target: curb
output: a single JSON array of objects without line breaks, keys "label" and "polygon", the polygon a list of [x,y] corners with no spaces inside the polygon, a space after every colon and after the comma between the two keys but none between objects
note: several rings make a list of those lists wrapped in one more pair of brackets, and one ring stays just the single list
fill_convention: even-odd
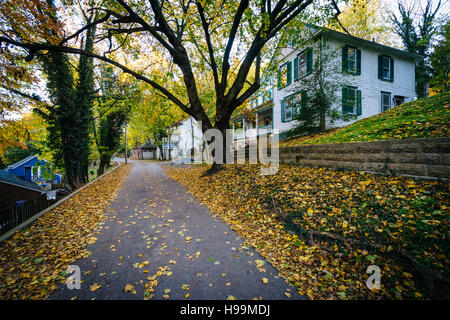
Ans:
[{"label": "curb", "polygon": [[0,243],[5,240],[11,237],[17,232],[25,228],[31,224],[36,220],[45,214],[66,201],[80,192],[98,180],[99,180],[106,176],[120,167],[125,164],[120,163],[117,167],[107,172],[88,183],[59,201],[28,219],[22,223],[6,233],[0,236]]}]

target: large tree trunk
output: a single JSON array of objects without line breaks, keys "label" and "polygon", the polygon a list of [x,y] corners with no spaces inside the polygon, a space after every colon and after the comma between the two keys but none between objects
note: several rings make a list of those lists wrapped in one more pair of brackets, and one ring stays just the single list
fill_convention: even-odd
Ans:
[{"label": "large tree trunk", "polygon": [[97,171],[97,176],[104,174],[105,167],[109,167],[110,157],[106,156],[102,156],[100,159],[100,162],[99,167]]},{"label": "large tree trunk", "polygon": [[321,112],[320,117],[320,128],[321,132],[327,131],[326,130],[326,119],[325,112]]},{"label": "large tree trunk", "polygon": [[[215,148],[212,152],[213,162],[211,166],[204,175],[211,175],[217,173],[225,168],[226,159],[226,155],[228,151],[226,148],[227,146],[226,140],[227,138],[226,131],[229,126],[230,117],[228,114],[227,116],[219,118],[219,121],[215,122],[214,128],[220,131],[222,135],[222,145],[217,147],[222,147],[222,159],[216,157]],[[207,141],[210,145],[213,141]]]}]

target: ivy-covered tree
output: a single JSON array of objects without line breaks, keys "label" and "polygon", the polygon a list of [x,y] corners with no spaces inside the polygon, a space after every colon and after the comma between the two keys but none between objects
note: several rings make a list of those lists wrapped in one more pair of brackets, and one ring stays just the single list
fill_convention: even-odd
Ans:
[{"label": "ivy-covered tree", "polygon": [[[68,184],[73,190],[88,182],[88,176],[90,133],[92,126],[92,109],[94,96],[93,75],[93,66],[92,57],[80,56],[76,71],[78,77],[76,82],[71,63],[65,53],[51,51],[40,56],[44,72],[47,77],[47,86],[52,103],[37,111],[48,123],[48,136],[47,143],[56,165],[64,169]],[[87,30],[85,41],[81,42],[82,50],[92,50],[95,33],[95,25]],[[56,15],[53,11],[53,19],[57,20]],[[85,23],[90,23],[91,17]]]},{"label": "ivy-covered tree", "polygon": [[96,134],[96,143],[100,158],[99,167],[96,174],[100,175],[104,173],[105,168],[109,167],[112,155],[119,149],[122,135],[122,128],[128,116],[133,103],[136,103],[139,99],[139,94],[134,85],[126,81],[121,82],[119,78],[114,72],[112,67],[105,64],[101,65],[100,91],[100,95],[97,100],[98,126]]}]

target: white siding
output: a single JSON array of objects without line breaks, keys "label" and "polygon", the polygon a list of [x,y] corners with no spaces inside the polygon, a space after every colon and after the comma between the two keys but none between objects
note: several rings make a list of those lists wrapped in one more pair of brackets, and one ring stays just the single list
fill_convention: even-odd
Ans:
[{"label": "white siding", "polygon": [[[389,54],[394,60],[394,82],[389,82],[378,79],[378,56],[384,54],[384,52],[366,47],[358,47],[361,51],[361,75],[350,76],[352,85],[356,86],[362,93],[362,114],[358,116],[357,120],[375,115],[381,112],[381,92],[391,92],[392,99],[396,95],[405,97],[405,102],[412,101],[415,99],[415,66],[414,61],[402,57]],[[293,71],[292,73],[292,81],[290,85],[280,90],[276,88],[274,94],[274,129],[278,129],[280,133],[293,127],[294,121],[282,123],[281,118],[281,101],[287,96],[299,90],[300,88],[293,79]],[[279,63],[279,67],[288,61],[293,61],[296,55],[303,50],[284,50],[285,58]],[[347,43],[335,41],[327,41],[328,45],[332,48],[340,48]],[[337,122],[332,125],[333,127],[347,125],[354,121],[347,122]],[[337,105],[338,110],[341,110],[341,105]],[[341,97],[341,91],[336,94]],[[338,64],[342,64],[341,59]],[[318,58],[314,55],[314,59]]]}]

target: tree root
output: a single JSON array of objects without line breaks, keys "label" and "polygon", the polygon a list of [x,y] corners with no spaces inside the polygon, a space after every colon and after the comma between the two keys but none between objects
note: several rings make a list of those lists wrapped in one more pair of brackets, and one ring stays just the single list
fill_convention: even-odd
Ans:
[{"label": "tree root", "polygon": [[[402,249],[393,248],[394,253],[402,258],[409,263],[410,266],[420,274],[423,279],[428,294],[432,297],[442,298],[437,291],[437,287],[441,287],[445,292],[449,292],[450,283],[450,279],[445,275],[440,272],[425,266],[421,266],[413,257]],[[306,236],[306,241],[309,246],[317,247],[313,237],[320,237],[329,240],[345,242],[360,246],[365,246],[374,249],[378,251],[386,247],[387,245],[376,243],[370,241],[344,237],[338,234],[328,232],[302,228],[295,224],[297,230],[289,229],[300,236]],[[273,198],[272,199],[272,203],[276,214],[280,217],[282,221],[286,221],[287,215],[280,212],[277,207]]]},{"label": "tree root", "polygon": [[202,175],[201,177],[206,177],[211,176],[225,169],[225,166],[223,164],[219,164],[213,163],[211,167],[203,174]]}]

